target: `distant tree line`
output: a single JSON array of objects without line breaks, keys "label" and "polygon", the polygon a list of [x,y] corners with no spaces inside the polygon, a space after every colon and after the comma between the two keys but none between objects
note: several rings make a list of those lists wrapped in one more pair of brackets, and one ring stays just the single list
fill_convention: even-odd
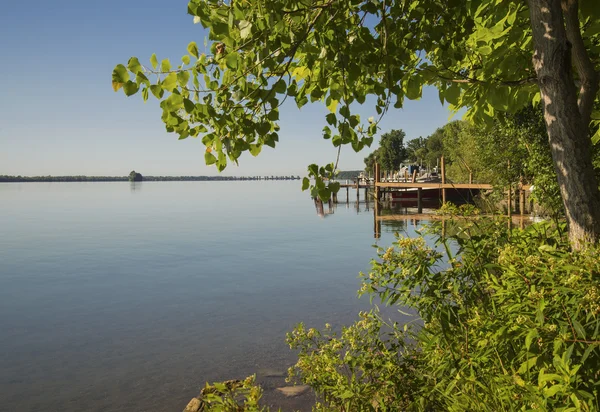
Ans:
[{"label": "distant tree line", "polygon": [[339,180],[353,180],[363,172],[360,170],[351,170],[349,171],[339,171],[337,174],[336,179]]},{"label": "distant tree line", "polygon": [[[121,181],[125,182],[130,180],[130,176],[37,176],[18,176],[0,175],[0,182],[116,182]],[[143,176],[143,181],[235,181],[258,180],[299,180],[301,176],[293,176],[288,176]]]}]

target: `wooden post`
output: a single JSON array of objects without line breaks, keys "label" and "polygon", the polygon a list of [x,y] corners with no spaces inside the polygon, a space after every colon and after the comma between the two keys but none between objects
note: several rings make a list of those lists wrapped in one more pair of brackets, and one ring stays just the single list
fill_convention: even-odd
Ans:
[{"label": "wooden post", "polygon": [[473,182],[473,177],[472,172],[469,172],[469,184],[472,184]]},{"label": "wooden post", "polygon": [[412,177],[412,183],[415,183],[416,181],[416,176],[417,172],[416,168],[413,172]]},{"label": "wooden post", "polygon": [[446,184],[445,167],[445,163],[444,156],[441,156],[440,164],[441,168],[441,172],[442,190],[442,204],[446,203],[446,190],[444,186]]},{"label": "wooden post", "polygon": [[522,189],[522,187],[519,191],[519,206],[520,214],[522,217],[525,213],[525,190]]},{"label": "wooden post", "polygon": [[356,183],[356,187],[357,199],[357,203],[358,203],[360,198],[359,189],[359,180],[357,177]]},{"label": "wooden post", "polygon": [[512,213],[512,207],[511,190],[511,186],[510,184],[508,188],[507,207],[508,211],[507,212],[509,218],[511,217]]},{"label": "wooden post", "polygon": [[374,182],[375,188],[375,199],[376,203],[379,202],[380,198],[380,190],[378,185],[380,181],[380,167],[378,163],[375,163],[375,168],[374,172],[375,176]]},{"label": "wooden post", "polygon": [[373,212],[374,220],[374,238],[378,240],[381,236],[381,222],[378,218],[380,212],[379,211],[379,203],[376,198],[376,200],[374,204],[374,214]]},{"label": "wooden post", "polygon": [[348,205],[349,201],[349,185],[347,185],[346,188],[346,202]]},{"label": "wooden post", "polygon": [[421,214],[422,212],[422,188],[420,187],[418,187],[417,192],[417,201],[418,213]]}]

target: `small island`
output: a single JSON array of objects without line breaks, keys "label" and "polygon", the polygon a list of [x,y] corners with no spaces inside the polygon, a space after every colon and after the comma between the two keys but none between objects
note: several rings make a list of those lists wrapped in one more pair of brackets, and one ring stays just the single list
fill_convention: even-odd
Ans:
[{"label": "small island", "polygon": [[129,175],[129,181],[132,182],[138,182],[143,180],[143,178],[142,174],[135,172],[135,170],[132,170]]}]

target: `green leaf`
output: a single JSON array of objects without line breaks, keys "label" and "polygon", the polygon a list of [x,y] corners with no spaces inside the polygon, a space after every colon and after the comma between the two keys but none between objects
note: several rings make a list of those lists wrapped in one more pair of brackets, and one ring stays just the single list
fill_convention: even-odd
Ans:
[{"label": "green leaf", "polygon": [[481,55],[486,56],[492,53],[492,51],[493,51],[491,47],[486,45],[487,46],[485,46],[478,48],[478,51]]},{"label": "green leaf", "polygon": [[527,351],[528,351],[534,338],[538,336],[538,334],[537,329],[531,329],[526,336],[525,341],[525,347]]},{"label": "green leaf", "polygon": [[225,153],[222,151],[221,150],[218,154],[217,164],[217,168],[219,171],[219,172],[223,171],[226,167],[227,163],[227,159]]},{"label": "green leaf", "polygon": [[405,92],[406,97],[411,100],[416,100],[421,98],[422,90],[422,84],[419,76],[411,76],[408,80]]},{"label": "green leaf", "polygon": [[186,87],[188,83],[190,75],[189,72],[185,71],[181,71],[177,73],[177,78],[178,82],[181,87]]},{"label": "green leaf", "polygon": [[519,374],[523,374],[530,370],[532,366],[536,364],[538,357],[536,356],[530,358],[521,364],[520,369],[519,367],[518,372]]},{"label": "green leaf", "polygon": [[596,143],[600,142],[600,129],[592,136],[591,140],[593,145],[598,144]]},{"label": "green leaf", "polygon": [[233,70],[237,70],[238,66],[238,55],[235,53],[229,53],[226,57],[226,63],[227,67]]},{"label": "green leaf", "polygon": [[196,43],[192,41],[188,44],[187,49],[188,53],[198,59],[199,55],[199,53],[198,48]]},{"label": "green leaf", "polygon": [[182,62],[185,66],[186,65],[190,64],[190,59],[189,55],[186,55],[182,56]]},{"label": "green leaf", "polygon": [[126,95],[130,96],[134,94],[139,90],[139,86],[135,82],[131,81],[127,81],[124,85],[123,83],[123,89]]},{"label": "green leaf", "polygon": [[339,113],[345,118],[349,118],[350,116],[350,111],[348,106],[346,105],[345,105],[341,107]]},{"label": "green leaf", "polygon": [[310,181],[308,177],[304,177],[302,183],[302,191],[304,191],[308,189],[310,185]]},{"label": "green leaf", "polygon": [[277,93],[286,93],[287,89],[287,87],[286,82],[282,79],[280,79],[273,87],[274,91]]},{"label": "green leaf", "polygon": [[337,122],[336,116],[334,113],[330,113],[326,115],[326,120],[329,125],[335,126]]},{"label": "green leaf", "polygon": [[164,91],[160,85],[151,85],[150,88],[150,90],[154,96],[158,99],[160,99],[163,97],[164,93]]},{"label": "green leaf", "polygon": [[112,78],[113,84],[116,83],[122,84],[127,82],[130,78],[129,73],[127,69],[124,65],[120,64],[114,68],[112,75]]},{"label": "green leaf", "polygon": [[332,113],[329,114],[332,114],[336,112],[339,101],[332,98],[330,96],[327,97],[327,102],[326,102],[328,110]]},{"label": "green leaf", "polygon": [[457,83],[453,83],[444,93],[444,96],[445,100],[454,105],[458,105],[459,101],[461,90]]},{"label": "green leaf", "polygon": [[183,98],[181,95],[173,93],[166,99],[161,102],[161,106],[165,111],[170,112],[174,112],[179,109],[182,108],[183,104]]},{"label": "green leaf", "polygon": [[143,68],[139,61],[136,57],[131,57],[128,62],[128,68],[132,73],[136,74],[139,72],[143,72]]},{"label": "green leaf", "polygon": [[171,72],[161,83],[162,88],[167,91],[172,91],[176,86],[177,88],[177,75],[175,72]]},{"label": "green leaf", "polygon": [[560,391],[565,389],[563,384],[557,384],[557,385],[553,385],[553,386],[549,388],[545,388],[543,391],[545,397],[548,398],[553,397],[554,395]]},{"label": "green leaf", "polygon": [[240,30],[240,36],[242,39],[246,39],[251,33],[252,25],[253,24],[248,21],[244,20],[241,20],[238,25],[238,26]]},{"label": "green leaf", "polygon": [[195,106],[193,102],[190,100],[186,98],[184,98],[183,101],[184,108],[187,113],[191,113],[195,110]]},{"label": "green leaf", "polygon": [[216,163],[217,162],[217,158],[211,153],[207,151],[205,153],[205,161],[206,165],[211,165]]},{"label": "green leaf", "polygon": [[163,59],[161,62],[161,71],[164,72],[169,72],[171,69],[171,65],[169,59]]},{"label": "green leaf", "polygon": [[250,144],[249,146],[249,150],[253,157],[254,155],[255,157],[259,155],[262,149],[262,144]]},{"label": "green leaf", "polygon": [[150,62],[154,70],[156,70],[157,66],[158,66],[158,62],[156,54],[152,54],[150,58]]}]

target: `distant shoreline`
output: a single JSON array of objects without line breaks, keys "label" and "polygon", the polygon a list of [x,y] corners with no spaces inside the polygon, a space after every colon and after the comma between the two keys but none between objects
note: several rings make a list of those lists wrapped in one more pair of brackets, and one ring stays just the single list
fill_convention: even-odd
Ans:
[{"label": "distant shoreline", "polygon": [[[54,182],[129,182],[129,176],[30,176],[12,176],[0,175],[0,183]],[[250,181],[273,180],[301,180],[300,176],[143,176],[143,181]]]}]

